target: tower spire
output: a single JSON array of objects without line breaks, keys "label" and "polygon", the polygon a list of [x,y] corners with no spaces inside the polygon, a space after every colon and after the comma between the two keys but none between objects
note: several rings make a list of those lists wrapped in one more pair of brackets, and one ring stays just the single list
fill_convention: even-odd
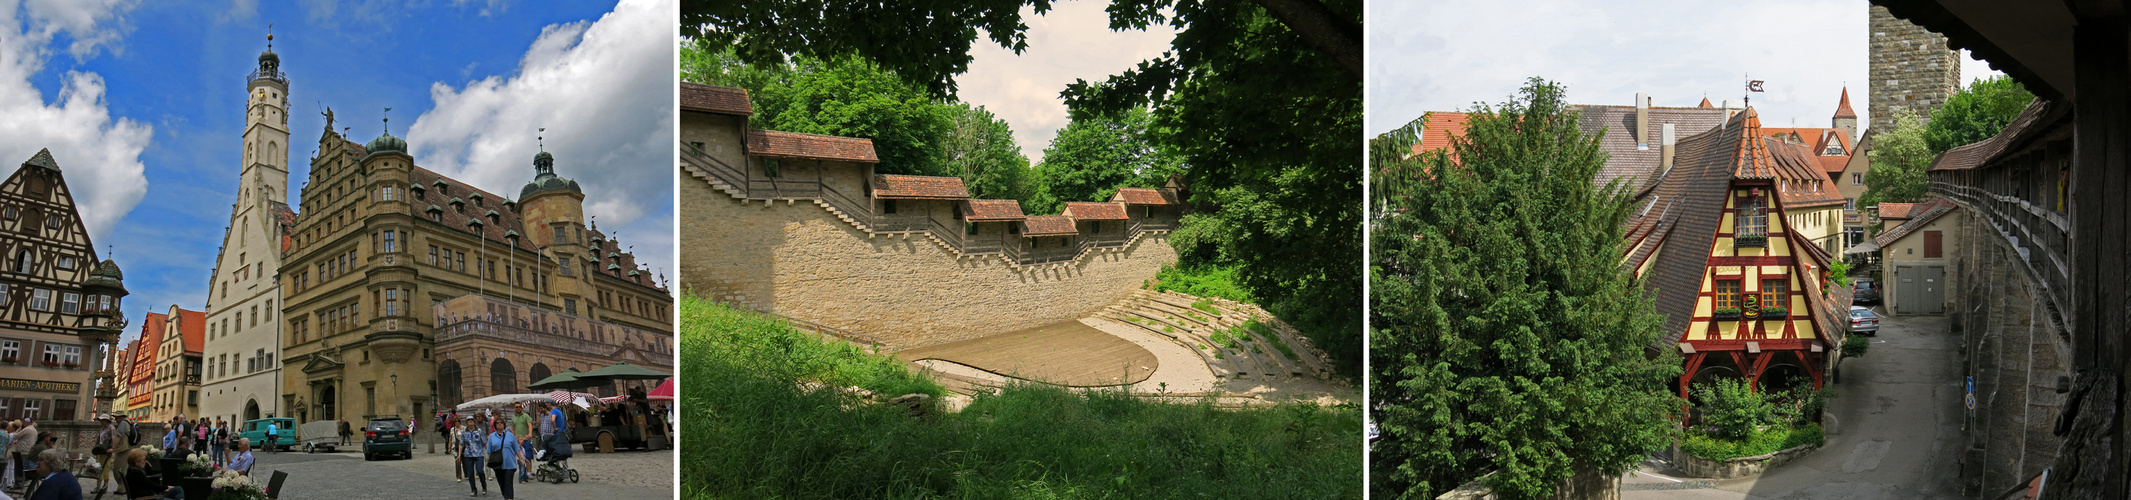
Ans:
[{"label": "tower spire", "polygon": [[389,112],[393,108],[385,107],[383,120],[384,124],[384,134],[389,136]]}]

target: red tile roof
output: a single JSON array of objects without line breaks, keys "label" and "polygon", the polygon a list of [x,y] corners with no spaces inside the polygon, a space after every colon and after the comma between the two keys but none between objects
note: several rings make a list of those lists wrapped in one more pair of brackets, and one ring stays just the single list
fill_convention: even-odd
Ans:
[{"label": "red tile roof", "polygon": [[1846,85],[1842,91],[1838,107],[1833,117],[1838,118],[1856,118],[1857,116],[1850,105]]},{"label": "red tile roof", "polygon": [[747,153],[755,156],[778,157],[869,163],[878,163],[879,159],[870,140],[866,139],[776,131],[749,130],[747,136]]},{"label": "red tile roof", "polygon": [[1124,204],[1105,202],[1066,202],[1062,215],[1071,217],[1077,220],[1129,220]]},{"label": "red tile roof", "polygon": [[1887,202],[1878,204],[1879,210],[1879,217],[1883,219],[1905,219],[1910,218],[1910,215],[1917,204],[1913,203],[1898,203]]},{"label": "red tile roof", "polygon": [[1138,205],[1172,205],[1177,203],[1174,192],[1166,189],[1140,188],[1119,188],[1110,201]]},{"label": "red tile roof", "polygon": [[[1956,207],[1953,203],[1942,198],[1934,197],[1926,202],[1914,204],[1900,204],[1908,207],[1913,218],[1904,223],[1883,232],[1873,239],[1874,243],[1883,249],[1905,237]],[[1882,208],[1889,204],[1882,203]]]},{"label": "red tile roof", "polygon": [[1711,102],[1705,96],[1700,102],[1700,104],[1696,107],[1701,108],[1714,108]]},{"label": "red tile roof", "polygon": [[1423,123],[1420,142],[1412,148],[1414,153],[1449,149],[1453,137],[1462,136],[1465,132],[1469,117],[1468,113],[1431,111],[1422,116]]},{"label": "red tile roof", "polygon": [[679,105],[682,110],[745,116],[751,116],[753,111],[747,90],[744,89],[680,82]]},{"label": "red tile roof", "polygon": [[193,311],[180,308],[178,324],[183,342],[183,353],[189,355],[199,355],[203,353],[205,329],[205,313],[201,311]]},{"label": "red tile roof", "polygon": [[297,216],[289,205],[275,200],[271,204],[279,229],[279,236],[281,240],[280,250],[285,253],[292,247],[294,228]]},{"label": "red tile roof", "polygon": [[970,198],[961,178],[955,177],[898,175],[875,175],[873,194],[874,198],[893,199],[948,199],[960,200]]},{"label": "red tile roof", "polygon": [[965,219],[974,222],[999,221],[1018,221],[1026,218],[1017,200],[969,200],[964,207]]},{"label": "red tile roof", "polygon": [[1065,216],[1033,216],[1025,218],[1023,235],[1032,237],[1043,236],[1077,235],[1077,230],[1073,219]]}]

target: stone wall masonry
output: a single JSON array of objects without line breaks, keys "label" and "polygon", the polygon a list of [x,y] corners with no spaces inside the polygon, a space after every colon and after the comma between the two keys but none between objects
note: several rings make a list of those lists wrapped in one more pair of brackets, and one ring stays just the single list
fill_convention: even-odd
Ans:
[{"label": "stone wall masonry", "polygon": [[1765,454],[1724,460],[1715,460],[1698,457],[1683,451],[1675,453],[1675,465],[1685,477],[1728,479],[1757,476],[1772,468],[1777,467],[1797,459],[1818,449],[1822,445],[1814,444],[1806,444]]},{"label": "stone wall masonry", "polygon": [[992,335],[1086,316],[1129,296],[1177,258],[1164,232],[1143,232],[1120,248],[1094,250],[1074,260],[1052,264],[1016,265],[998,256],[963,256],[921,233],[871,234],[843,221],[819,205],[805,201],[738,200],[704,181],[680,174],[681,273],[683,290],[708,298],[880,338],[889,351]]},{"label": "stone wall masonry", "polygon": [[[1960,240],[1950,251],[1954,261],[1951,271],[1963,280],[1951,289],[1956,300],[1949,314],[1955,334],[1961,335],[1967,373],[1976,379],[1977,408],[1967,413],[1968,445],[1961,474],[1964,492],[1970,496],[2011,488],[2050,465],[2064,441],[2052,431],[2067,399],[2058,389],[2059,379],[2069,376],[2070,345],[2058,326],[2047,319],[2047,302],[2029,278],[2017,254],[2003,238],[1977,236]],[[1987,235],[1978,217],[1962,217],[1960,230],[1965,234]]]},{"label": "stone wall masonry", "polygon": [[1871,130],[1891,130],[1893,111],[1912,110],[1922,117],[1926,117],[1954,93],[1961,84],[1959,52],[1948,48],[1946,37],[1929,31],[1908,21],[1894,17],[1886,8],[1874,5],[1870,7],[1869,23],[1870,31],[1868,105]]}]

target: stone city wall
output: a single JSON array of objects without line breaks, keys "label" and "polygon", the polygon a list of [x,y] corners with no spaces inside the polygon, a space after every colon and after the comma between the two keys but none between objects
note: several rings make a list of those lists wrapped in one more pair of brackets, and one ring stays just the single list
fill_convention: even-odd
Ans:
[{"label": "stone city wall", "polygon": [[1947,250],[1955,263],[1949,274],[1959,276],[1958,286],[1949,286],[1954,299],[1949,314],[1954,333],[1962,337],[1965,372],[1976,380],[1976,408],[1968,410],[1963,395],[1969,440],[1962,466],[1963,489],[1970,496],[2008,489],[2038,474],[2053,462],[2064,439],[2053,432],[2070,387],[2070,344],[2063,330],[2051,318],[2047,302],[2006,240],[1976,217],[1961,217],[1960,231],[1967,236]]},{"label": "stone city wall", "polygon": [[1955,92],[1962,83],[1959,73],[1960,59],[1959,52],[1948,48],[1946,37],[1894,16],[1884,7],[1870,6],[1868,110],[1871,130],[1892,130],[1893,112],[1907,110],[1926,118]]},{"label": "stone city wall", "polygon": [[699,296],[879,338],[889,351],[968,339],[1080,318],[1125,298],[1151,280],[1162,266],[1177,261],[1165,232],[1144,232],[1120,248],[1094,250],[1072,261],[1024,266],[1011,264],[996,255],[966,256],[918,234],[869,234],[839,219],[820,206],[806,201],[741,201],[683,174],[680,200],[682,251],[680,262],[683,289]]}]

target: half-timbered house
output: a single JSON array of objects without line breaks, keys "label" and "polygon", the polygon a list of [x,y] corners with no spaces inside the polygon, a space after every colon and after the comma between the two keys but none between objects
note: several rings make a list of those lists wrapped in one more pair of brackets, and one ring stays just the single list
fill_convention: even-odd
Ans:
[{"label": "half-timbered house", "polygon": [[1823,169],[1800,149],[1771,141],[1761,130],[1757,113],[1749,108],[1717,128],[1679,141],[1676,155],[1655,171],[1657,175],[1635,191],[1639,208],[1625,223],[1625,267],[1645,278],[1658,310],[1667,315],[1662,337],[1652,348],[1682,353],[1686,369],[1678,381],[1678,391],[1686,398],[1693,383],[1721,377],[1740,377],[1763,389],[1802,383],[1820,387],[1838,357],[1835,350],[1845,332],[1849,292],[1828,281],[1831,254],[1811,240],[1791,214],[1792,204],[1827,203],[1839,210],[1839,194],[1813,183],[1827,180]]},{"label": "half-timbered house", "polygon": [[114,351],[125,324],[120,301],[126,294],[118,266],[110,260],[100,261],[58,163],[48,150],[40,150],[0,185],[0,251],[7,258],[0,276],[0,419],[35,418],[39,420],[87,419],[99,396],[117,397],[115,371],[106,365],[105,353]]}]

